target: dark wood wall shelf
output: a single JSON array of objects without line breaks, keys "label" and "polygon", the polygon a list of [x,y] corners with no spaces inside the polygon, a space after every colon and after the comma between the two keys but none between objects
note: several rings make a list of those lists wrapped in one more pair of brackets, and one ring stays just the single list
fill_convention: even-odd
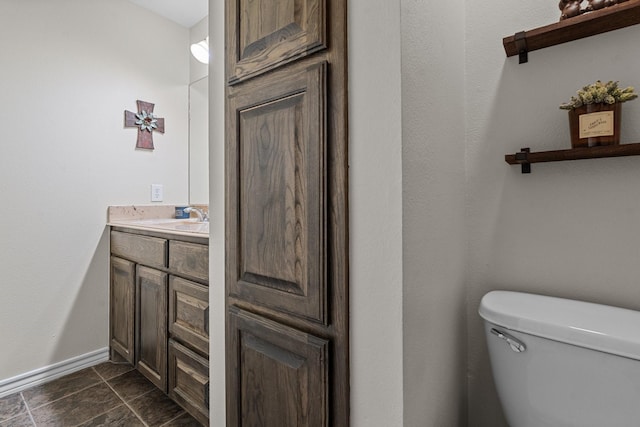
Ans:
[{"label": "dark wood wall shelf", "polygon": [[530,152],[530,148],[524,148],[518,153],[505,155],[505,161],[511,165],[522,165],[522,173],[530,173],[531,169],[530,165],[534,163],[551,162],[588,159],[600,158],[634,156],[640,155],[640,143],[630,143],[627,144],[590,147],[538,152]]},{"label": "dark wood wall shelf", "polygon": [[599,34],[634,25],[640,23],[640,0],[629,0],[629,1],[595,11],[587,13],[552,24],[527,31],[523,31],[503,39],[503,44],[507,57],[520,55],[520,63],[528,62],[527,53],[532,51]]}]

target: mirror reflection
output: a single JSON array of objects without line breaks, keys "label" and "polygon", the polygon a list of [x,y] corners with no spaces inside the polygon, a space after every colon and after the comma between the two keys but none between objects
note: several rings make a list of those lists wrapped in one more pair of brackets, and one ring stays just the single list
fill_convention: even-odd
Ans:
[{"label": "mirror reflection", "polygon": [[209,188],[208,184],[209,180],[208,167],[208,77],[203,77],[189,85],[189,204],[194,205],[207,205],[209,198]]}]

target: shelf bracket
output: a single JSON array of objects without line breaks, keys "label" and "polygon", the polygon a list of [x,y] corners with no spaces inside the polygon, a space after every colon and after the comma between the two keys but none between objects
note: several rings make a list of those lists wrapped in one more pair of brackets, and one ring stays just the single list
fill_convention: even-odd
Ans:
[{"label": "shelf bracket", "polygon": [[531,164],[530,164],[528,159],[528,155],[530,152],[530,148],[526,147],[527,148],[522,148],[520,152],[519,153],[515,153],[515,159],[521,166],[521,173],[524,174],[530,174],[531,172]]},{"label": "shelf bracket", "polygon": [[514,40],[516,48],[518,52],[519,58],[519,64],[528,63],[528,50],[526,36],[526,31],[520,31],[514,35]]}]

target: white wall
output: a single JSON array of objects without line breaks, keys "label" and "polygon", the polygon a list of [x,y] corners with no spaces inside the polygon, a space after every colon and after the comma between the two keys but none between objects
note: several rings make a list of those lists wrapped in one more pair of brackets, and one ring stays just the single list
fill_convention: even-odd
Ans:
[{"label": "white wall", "polygon": [[402,344],[402,157],[400,38],[400,0],[350,0],[348,13],[349,43],[349,150],[350,246],[351,423],[352,427],[403,426]]},{"label": "white wall", "polygon": [[[38,0],[22,1],[0,0],[0,67],[2,74],[0,81],[0,192],[4,206],[0,211],[0,278],[2,293],[0,300],[0,333],[3,343],[0,353],[0,381],[108,346],[108,237],[105,231],[107,205],[150,203],[150,183],[164,184],[164,203],[184,203],[188,198],[187,141],[188,30],[122,0],[99,1],[95,0]],[[166,133],[154,135],[155,151],[135,150],[137,129],[123,127],[124,109],[135,111],[137,99],[156,103],[155,112],[166,119]]]},{"label": "white wall", "polygon": [[[491,289],[519,290],[605,303],[640,310],[640,298],[638,293],[640,228],[636,225],[640,212],[640,159],[636,157],[590,160],[532,165],[532,175],[522,175],[519,168],[504,163],[504,155],[528,146],[534,151],[570,148],[567,113],[558,109],[577,89],[596,80],[620,80],[622,84],[640,87],[639,26],[629,28],[529,53],[529,63],[520,65],[516,57],[506,58],[502,45],[502,37],[558,21],[559,12],[553,3],[498,1],[492,3],[466,1],[466,70],[468,233],[468,271],[469,425],[484,427],[505,426],[492,381],[485,342],[477,309],[481,296]],[[623,105],[622,142],[640,142],[640,126],[636,119],[640,113],[640,102],[634,101]]]},{"label": "white wall", "polygon": [[410,427],[466,425],[466,338],[465,274],[466,237],[465,230],[464,57],[464,2],[446,2],[435,15],[432,5],[407,0],[379,1],[349,0],[350,239],[351,369],[351,426],[403,426]]},{"label": "white wall", "polygon": [[464,47],[465,17],[463,0],[443,2],[435,7],[433,3],[402,0],[402,169],[403,245],[404,427],[466,426],[466,357],[465,254],[466,248],[465,219]]},{"label": "white wall", "polygon": [[224,113],[225,99],[224,56],[224,40],[225,2],[218,0],[209,0],[209,26],[210,48],[214,55],[208,66],[209,98],[209,209],[210,216],[209,269],[210,329],[210,350],[209,354],[210,368],[210,426],[215,427],[226,427],[225,374],[225,320],[226,316],[225,297],[225,223],[225,160],[224,153],[225,121]]}]

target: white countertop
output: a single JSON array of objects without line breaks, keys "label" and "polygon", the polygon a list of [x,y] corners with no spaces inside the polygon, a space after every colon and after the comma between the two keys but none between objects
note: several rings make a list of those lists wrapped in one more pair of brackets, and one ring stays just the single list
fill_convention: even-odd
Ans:
[{"label": "white countertop", "polygon": [[163,206],[115,206],[109,207],[107,225],[112,226],[116,226],[149,231],[160,231],[171,234],[186,235],[209,238],[209,222],[204,222],[200,221],[196,218],[182,219],[171,218],[175,211],[175,206],[161,205]]},{"label": "white countertop", "polygon": [[108,225],[113,226],[117,226],[150,231],[161,231],[174,234],[191,235],[196,235],[204,237],[209,237],[209,222],[201,222],[197,219],[135,219],[133,220],[118,220],[110,221]]}]

